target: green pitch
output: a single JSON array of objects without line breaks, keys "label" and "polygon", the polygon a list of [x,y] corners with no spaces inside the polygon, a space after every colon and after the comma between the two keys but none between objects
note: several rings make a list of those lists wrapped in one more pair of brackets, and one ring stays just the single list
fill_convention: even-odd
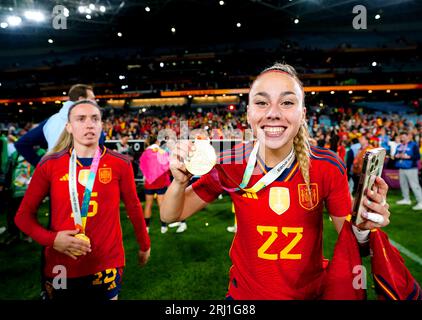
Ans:
[{"label": "green pitch", "polygon": [[[143,268],[137,267],[137,246],[131,224],[122,205],[122,224],[126,254],[126,262],[120,299],[137,299],[146,300],[169,299],[224,299],[228,282],[228,272],[231,264],[228,256],[233,234],[226,231],[226,227],[233,224],[233,216],[231,212],[231,200],[226,196],[221,200],[217,200],[201,212],[196,214],[187,221],[189,229],[180,234],[175,233],[176,228],[170,228],[166,234],[161,234],[157,207],[154,208],[150,232],[152,244],[151,257],[148,265]],[[40,275],[41,247],[34,243],[21,242],[13,245],[0,247],[0,299],[38,299],[40,290],[39,280]],[[390,190],[389,202],[391,206],[391,224],[385,230],[390,238],[418,256],[422,258],[422,234],[422,212],[411,211],[410,206],[398,206],[394,204],[400,197],[400,191]],[[324,220],[324,255],[330,259],[337,235],[326,214]],[[422,284],[422,266],[402,253],[407,266],[415,278]],[[40,220],[45,224],[48,208],[45,203],[39,211]],[[372,279],[368,275],[368,299],[376,299],[372,286]],[[370,275],[369,258],[365,258],[364,262]],[[0,226],[5,225],[5,217],[0,215]]]}]

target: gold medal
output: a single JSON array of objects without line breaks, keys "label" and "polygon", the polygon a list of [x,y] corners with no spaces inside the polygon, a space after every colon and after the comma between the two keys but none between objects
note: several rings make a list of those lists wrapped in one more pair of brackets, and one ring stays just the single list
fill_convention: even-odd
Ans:
[{"label": "gold medal", "polygon": [[195,150],[192,156],[184,161],[186,168],[191,174],[199,176],[203,175],[209,172],[213,168],[216,163],[217,157],[214,149],[209,142],[209,140],[198,140],[198,139],[194,141],[195,146]]},{"label": "gold medal", "polygon": [[[84,234],[82,233],[78,233],[80,234],[76,234],[74,237],[85,241],[89,243],[90,243],[90,239]],[[76,256],[78,256],[82,255],[82,252],[77,250],[73,251],[71,251],[72,254]]]}]

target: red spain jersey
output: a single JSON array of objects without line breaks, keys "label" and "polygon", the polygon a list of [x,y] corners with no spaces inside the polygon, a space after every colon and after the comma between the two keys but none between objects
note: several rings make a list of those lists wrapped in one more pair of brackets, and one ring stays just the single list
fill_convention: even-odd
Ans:
[{"label": "red spain jersey", "polygon": [[[232,265],[230,272],[229,295],[235,299],[316,299],[320,296],[324,277],[322,243],[323,218],[322,214],[324,205],[332,216],[347,216],[351,211],[351,200],[349,192],[345,165],[336,154],[326,149],[312,147],[310,171],[311,187],[311,199],[309,198],[306,185],[300,172],[297,161],[284,171],[277,180],[255,194],[242,191],[230,192],[235,208],[237,223],[237,230],[230,251]],[[222,186],[229,188],[238,187],[242,179],[250,152],[254,146],[250,143],[236,146],[232,149],[220,154],[219,161],[213,170],[193,184],[193,189],[202,200],[212,202],[223,190]],[[258,158],[254,173],[247,187],[252,187],[267,171],[262,160]]]},{"label": "red spain jersey", "polygon": [[[84,256],[79,256],[76,261],[52,248],[58,231],[75,229],[69,193],[69,168],[70,152],[66,150],[43,158],[37,167],[15,219],[16,223],[21,230],[45,247],[44,252],[44,274],[48,277],[54,277],[53,268],[57,265],[65,265],[68,278],[80,277],[93,274],[106,269],[124,266],[125,261],[120,220],[120,198],[124,201],[128,215],[134,227],[137,240],[142,251],[146,251],[150,246],[150,240],[146,230],[141,204],[137,196],[132,167],[130,162],[125,156],[104,147],[100,160],[89,205],[85,233],[90,238],[92,251]],[[81,206],[90,167],[84,166],[78,160],[77,171],[77,187],[79,202]],[[48,194],[50,198],[50,218],[48,230],[41,226],[37,220],[37,210],[42,201]]]}]

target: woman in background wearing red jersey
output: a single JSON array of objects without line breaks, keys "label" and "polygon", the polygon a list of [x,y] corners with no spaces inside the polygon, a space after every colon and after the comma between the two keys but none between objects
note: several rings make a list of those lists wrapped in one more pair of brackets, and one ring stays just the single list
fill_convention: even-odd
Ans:
[{"label": "woman in background wearing red jersey", "polygon": [[[99,106],[92,100],[83,100],[75,103],[68,111],[68,122],[55,149],[38,164],[15,220],[19,228],[43,246],[43,287],[46,299],[81,299],[98,300],[117,299],[120,290],[122,273],[125,261],[120,220],[120,197],[124,201],[128,215],[133,225],[140,249],[138,253],[139,262],[141,266],[147,262],[150,254],[150,242],[143,217],[142,208],[137,195],[131,163],[126,157],[99,145],[98,141],[102,129],[101,112]],[[37,221],[37,210],[45,196],[50,196],[50,220],[47,229]]]}]

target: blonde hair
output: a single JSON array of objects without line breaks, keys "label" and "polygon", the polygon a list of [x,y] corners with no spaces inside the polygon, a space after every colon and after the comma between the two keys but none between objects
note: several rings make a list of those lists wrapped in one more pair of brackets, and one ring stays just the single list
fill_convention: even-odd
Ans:
[{"label": "blonde hair", "polygon": [[307,125],[304,120],[300,127],[298,132],[293,141],[294,150],[299,166],[301,172],[304,180],[307,186],[309,198],[312,204],[311,190],[310,187],[311,180],[310,182],[310,156],[311,152],[310,147],[310,138]]},{"label": "blonde hair", "polygon": [[73,146],[73,138],[72,134],[67,131],[66,128],[64,128],[56,144],[46,155],[51,155],[51,154],[59,152],[63,150],[72,148]]},{"label": "blonde hair", "polygon": [[[295,155],[299,165],[300,171],[307,186],[309,198],[312,204],[311,190],[310,187],[310,156],[311,152],[310,145],[310,137],[307,125],[305,118],[302,123],[296,136],[294,137],[293,144]],[[302,106],[306,105],[304,101],[305,98],[303,84],[300,80],[295,69],[291,66],[287,64],[280,63],[276,63],[270,67],[265,69],[259,74],[257,78],[266,72],[277,71],[288,74],[298,83],[303,93],[303,97]]]}]

